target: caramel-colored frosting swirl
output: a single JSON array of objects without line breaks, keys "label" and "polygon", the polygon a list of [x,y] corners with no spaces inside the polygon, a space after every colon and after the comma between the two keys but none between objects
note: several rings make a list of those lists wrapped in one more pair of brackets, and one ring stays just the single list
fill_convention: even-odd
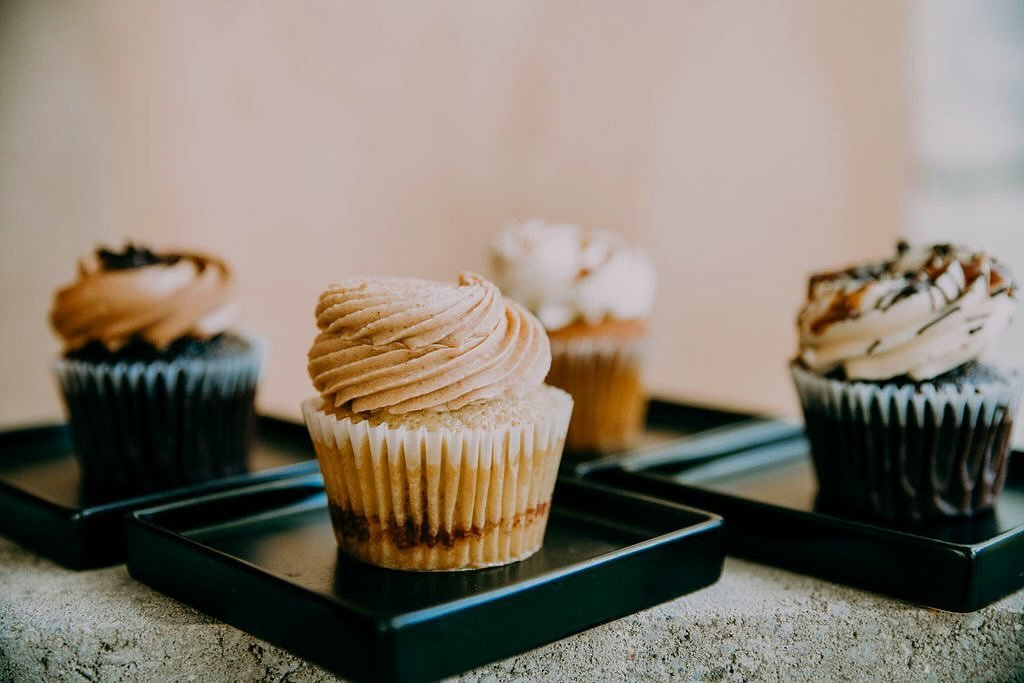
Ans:
[{"label": "caramel-colored frosting swirl", "polygon": [[101,342],[109,351],[116,351],[133,339],[141,339],[160,350],[182,337],[209,338],[225,331],[233,317],[231,275],[225,263],[210,256],[190,253],[160,254],[155,262],[125,267],[111,267],[98,255],[111,252],[102,252],[86,256],[79,262],[79,279],[57,291],[50,317],[53,327],[63,340],[65,352],[72,351],[92,342]]},{"label": "caramel-colored frosting swirl", "polygon": [[965,247],[945,244],[916,248],[901,242],[896,258],[845,270],[815,275],[810,281],[807,301],[799,314],[800,360],[810,369],[824,373],[841,366],[848,379],[883,380],[903,376],[923,382],[980,357],[991,346],[1008,323],[1015,307],[1015,287],[1008,269],[988,255]]},{"label": "caramel-colored frosting swirl", "polygon": [[400,414],[421,410],[456,410],[471,403],[499,398],[524,396],[542,385],[552,359],[547,336],[539,321],[517,303],[504,299],[496,286],[473,273],[462,273],[456,285],[409,278],[356,279],[333,285],[321,294],[315,314],[320,331],[308,355],[309,376],[329,407],[346,408],[356,413],[380,412]]}]

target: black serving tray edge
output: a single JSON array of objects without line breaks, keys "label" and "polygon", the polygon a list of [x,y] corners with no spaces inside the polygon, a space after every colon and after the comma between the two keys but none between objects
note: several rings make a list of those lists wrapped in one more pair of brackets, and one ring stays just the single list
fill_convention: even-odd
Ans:
[{"label": "black serving tray edge", "polygon": [[[712,511],[726,519],[725,534],[728,554],[883,594],[928,607],[961,613],[979,610],[1024,586],[1024,541],[1021,528],[1008,530],[980,543],[969,544],[922,537],[912,532],[819,512],[800,510],[732,495],[673,480],[669,474],[606,467],[594,473],[594,479],[608,485]],[[769,457],[784,458],[807,447],[803,437],[760,448],[771,453]],[[745,454],[732,454],[698,466],[707,469],[709,478],[718,467],[733,467]],[[896,574],[901,564],[933,565],[936,575]],[[873,565],[888,564],[893,572],[877,574],[865,570],[868,557]],[[811,545],[816,546],[816,552],[806,552]],[[1024,454],[1014,454],[1023,462]],[[942,576],[940,587],[936,574]]]},{"label": "black serving tray edge", "polygon": [[579,477],[588,477],[597,472],[608,469],[637,470],[666,463],[690,462],[695,464],[712,460],[756,446],[785,441],[803,432],[802,425],[792,421],[758,416],[750,416],[732,423],[710,428],[693,435],[640,449],[628,449],[589,460],[571,463],[571,473]]},{"label": "black serving tray edge", "polygon": [[[270,642],[275,643],[331,671],[357,679],[396,681],[428,680],[452,674],[524,651],[669,600],[714,583],[720,577],[724,559],[723,520],[717,515],[591,482],[561,478],[556,489],[556,507],[559,491],[582,490],[664,510],[675,510],[700,517],[703,521],[516,584],[384,620],[365,613],[353,620],[353,612],[238,558],[203,545],[162,525],[181,509],[223,504],[252,495],[277,491],[286,501],[290,491],[298,499],[320,488],[322,480],[318,474],[239,489],[132,512],[127,528],[128,570],[134,578]],[[657,583],[629,602],[610,600],[604,586],[653,563],[678,563],[681,539],[686,541],[685,554],[715,558],[684,574],[685,589],[672,582]],[[523,629],[521,646],[510,652],[504,644],[481,638],[479,625],[493,619],[507,619],[509,612],[537,614],[531,629]],[[585,575],[594,592],[572,615],[542,609],[560,590],[560,581]],[[214,586],[205,586],[203,564],[227,564],[233,578],[232,593],[265,595],[257,609],[240,608]],[[285,619],[263,619],[259,610],[285,615],[296,610],[296,600],[315,617],[320,638],[308,638],[308,629],[294,630]],[[440,638],[462,638],[466,653],[457,670],[449,669],[429,644]],[[173,578],[164,573],[161,559],[167,542],[173,543],[196,561],[194,566],[180,566]],[[374,653],[359,662],[337,655],[339,639],[351,639],[357,651]],[[368,627],[378,635],[373,643],[363,637]],[[438,627],[437,615],[444,614],[442,627]]]},{"label": "black serving tray edge", "polygon": [[[35,552],[72,569],[89,569],[115,564],[123,559],[123,540],[117,532],[123,516],[132,510],[252,485],[307,475],[319,469],[310,444],[310,459],[258,472],[244,473],[210,481],[75,508],[49,500],[0,478],[0,515],[18,522],[4,525],[0,534]],[[308,441],[308,434],[302,424],[283,418],[260,415],[258,421],[260,435],[275,438],[301,438]],[[19,427],[0,433],[0,447],[17,448],[11,442],[30,440],[35,436],[67,429],[64,424],[44,424]]]}]

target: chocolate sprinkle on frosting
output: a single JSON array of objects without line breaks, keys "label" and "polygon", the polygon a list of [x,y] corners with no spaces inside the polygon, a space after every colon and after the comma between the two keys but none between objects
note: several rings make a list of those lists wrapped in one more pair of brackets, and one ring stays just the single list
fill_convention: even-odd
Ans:
[{"label": "chocolate sprinkle on frosting", "polygon": [[96,248],[96,255],[104,270],[124,270],[160,264],[171,265],[180,260],[181,256],[177,254],[164,254],[158,255],[148,248],[143,246],[137,246],[128,241],[122,250],[116,251],[103,247]]}]

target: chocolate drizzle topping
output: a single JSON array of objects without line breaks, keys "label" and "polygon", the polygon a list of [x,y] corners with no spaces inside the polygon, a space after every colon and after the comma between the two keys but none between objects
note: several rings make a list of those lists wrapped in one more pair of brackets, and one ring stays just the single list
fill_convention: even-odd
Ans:
[{"label": "chocolate drizzle topping", "polygon": [[910,297],[917,293],[920,288],[920,284],[910,284],[900,290],[890,297],[880,302],[877,308],[883,312],[888,310],[894,305],[900,301]]},{"label": "chocolate drizzle topping", "polygon": [[836,292],[827,312],[811,324],[811,331],[816,334],[821,334],[833,323],[858,317],[860,313],[861,301],[867,288],[865,285],[852,293]]},{"label": "chocolate drizzle topping", "polygon": [[839,368],[857,381],[890,379],[902,375],[923,381],[982,356],[1013,315],[1014,296],[1012,276],[1004,266],[985,253],[963,246],[947,244],[913,246],[900,242],[894,258],[811,277],[807,303],[802,308],[797,322],[800,336],[799,358],[813,371],[827,373]]},{"label": "chocolate drizzle topping", "polygon": [[954,313],[960,310],[960,306],[955,306],[945,312],[917,330],[916,335],[920,335],[928,329],[940,322]]},{"label": "chocolate drizzle topping", "polygon": [[[898,272],[902,258],[910,252],[910,246],[905,240],[897,244],[897,259],[813,275],[809,281],[808,302],[816,298],[818,287],[826,282],[847,281],[852,285],[861,285],[851,291],[839,291],[833,294],[827,310],[809,323],[809,329],[814,334],[822,334],[834,323],[855,319],[862,315],[861,301],[868,285],[886,278],[905,278],[907,285],[895,293],[881,298],[873,305],[872,310],[887,311],[898,303],[927,289],[937,309],[956,301],[984,271],[983,266],[986,257],[978,253],[970,253],[966,258],[959,256],[956,247],[947,243],[933,245],[923,265],[918,269]],[[1014,295],[1014,286],[1003,266],[993,259],[989,273],[989,296],[994,297],[1004,294]],[[948,291],[937,283],[943,282],[949,288],[948,279],[942,280],[952,265],[958,261],[963,273],[963,282],[957,279],[954,291]],[[942,318],[938,318],[924,328],[919,333]]]}]

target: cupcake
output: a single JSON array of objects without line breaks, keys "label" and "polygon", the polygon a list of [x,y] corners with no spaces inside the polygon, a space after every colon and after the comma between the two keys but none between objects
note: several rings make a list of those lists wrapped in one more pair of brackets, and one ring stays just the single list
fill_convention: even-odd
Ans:
[{"label": "cupcake", "polygon": [[54,365],[81,469],[84,490],[91,495],[131,495],[175,487],[244,472],[248,447],[254,426],[254,394],[262,354],[254,340],[226,331],[233,312],[230,271],[223,262],[205,255],[186,253],[158,253],[128,244],[122,251],[98,250],[80,261],[77,280],[57,292],[49,320],[63,342],[63,354]]},{"label": "cupcake", "polygon": [[799,355],[790,365],[803,408],[823,505],[895,521],[966,517],[992,507],[1004,483],[1008,462],[1008,445],[1021,389],[1020,375],[979,360],[1007,325],[1014,307],[1015,288],[1007,269],[984,253],[946,244],[914,249],[902,242],[894,259],[811,277],[807,301],[799,315]]},{"label": "cupcake", "polygon": [[370,564],[402,570],[456,570],[500,565],[523,559],[540,549],[573,401],[564,391],[542,384],[550,364],[550,346],[541,324],[522,307],[503,298],[497,287],[477,276],[464,273],[456,285],[406,278],[354,279],[331,286],[320,297],[316,312],[319,333],[310,351],[308,370],[319,396],[301,405],[323,474],[335,536],[342,552]]},{"label": "cupcake", "polygon": [[492,241],[492,253],[497,282],[503,292],[535,313],[550,335],[553,362],[547,382],[565,390],[574,397],[575,406],[567,438],[567,448],[577,451],[608,451],[628,446],[644,427],[647,397],[642,383],[642,366],[648,351],[648,320],[653,306],[655,279],[652,263],[644,253],[613,233],[564,224],[551,224],[534,220],[509,226]]}]

